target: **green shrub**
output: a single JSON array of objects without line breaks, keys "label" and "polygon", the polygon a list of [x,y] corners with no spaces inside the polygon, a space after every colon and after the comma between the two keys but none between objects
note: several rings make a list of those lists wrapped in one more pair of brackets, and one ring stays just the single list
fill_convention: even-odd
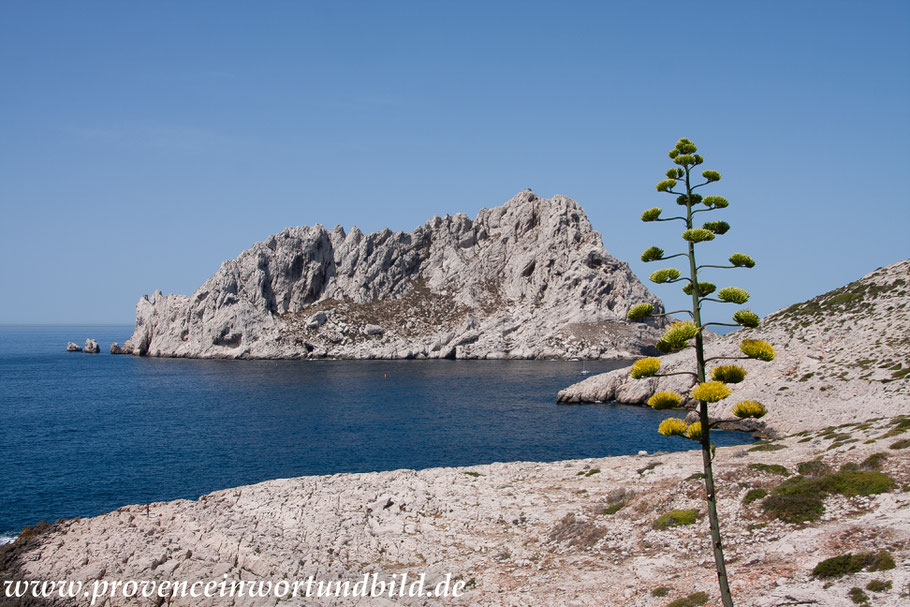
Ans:
[{"label": "green shrub", "polygon": [[673,510],[659,517],[653,524],[654,529],[663,529],[671,527],[694,524],[697,521],[698,511],[693,509],[685,509],[683,510]]},{"label": "green shrub", "polygon": [[866,589],[872,592],[880,593],[882,592],[886,592],[892,588],[892,581],[872,580],[867,584]]},{"label": "green shrub", "polygon": [[790,474],[788,470],[784,466],[777,464],[770,464],[757,463],[749,465],[749,468],[755,470],[783,476],[789,476]]},{"label": "green shrub", "polygon": [[823,560],[818,563],[812,571],[812,575],[819,578],[838,578],[850,574],[856,573],[865,568],[866,562],[863,554],[856,554],[848,553]]},{"label": "green shrub", "polygon": [[741,502],[745,505],[750,504],[767,496],[768,495],[768,491],[762,488],[753,488],[748,491]]},{"label": "green shrub", "polygon": [[622,509],[626,505],[625,501],[617,501],[610,504],[602,510],[602,515],[612,515]]},{"label": "green shrub", "polygon": [[593,468],[586,473],[585,476],[588,477],[592,476],[592,475],[600,473],[602,471],[598,468]]},{"label": "green shrub", "polygon": [[888,456],[884,453],[876,453],[866,458],[860,465],[860,469],[877,471],[881,470],[883,464]]},{"label": "green shrub", "polygon": [[762,502],[762,509],[767,515],[788,523],[795,524],[818,520],[824,512],[824,506],[822,498],[816,495],[803,493],[791,494],[785,494],[773,493]]},{"label": "green shrub", "polygon": [[660,586],[655,588],[650,592],[651,596],[660,598],[664,597],[668,594],[670,589],[664,586]]},{"label": "green shrub", "polygon": [[879,471],[869,471],[842,469],[841,471],[815,478],[797,476],[786,480],[773,490],[772,494],[762,502],[762,507],[766,514],[783,521],[794,524],[816,520],[824,513],[823,499],[826,495],[835,493],[848,497],[877,494],[889,491],[894,487],[894,480]]},{"label": "green shrub", "polygon": [[810,491],[828,494],[837,493],[846,497],[852,497],[860,495],[866,496],[883,493],[891,490],[894,486],[894,481],[884,473],[876,471],[854,470],[847,467],[839,472],[812,479],[797,477],[784,481],[778,488],[783,493],[794,493],[806,491]]},{"label": "green shrub", "polygon": [[809,477],[819,477],[831,473],[832,471],[829,465],[820,460],[817,459],[799,463],[797,468],[798,474]]},{"label": "green shrub", "polygon": [[850,574],[856,573],[864,569],[871,572],[889,570],[895,568],[896,564],[891,554],[886,550],[880,550],[879,552],[848,553],[830,558],[819,562],[813,570],[812,575],[819,578],[838,578]]},{"label": "green shrub", "polygon": [[890,430],[886,433],[882,435],[882,438],[893,437],[904,433],[910,430],[910,419],[903,417],[894,422]]},{"label": "green shrub", "polygon": [[763,443],[755,446],[749,449],[750,452],[775,451],[785,449],[787,446],[778,444],[770,443]]},{"label": "green shrub", "polygon": [[901,439],[890,445],[890,448],[895,450],[904,449],[910,447],[910,439]]},{"label": "green shrub", "polygon": [[699,591],[682,598],[677,599],[668,604],[667,607],[695,607],[705,605],[708,601],[710,597],[706,592]]},{"label": "green shrub", "polygon": [[895,483],[892,479],[883,473],[875,471],[843,471],[816,479],[819,483],[819,489],[828,493],[837,493],[846,497],[865,496],[888,492],[893,489]]},{"label": "green shrub", "polygon": [[852,602],[859,605],[868,604],[869,602],[869,597],[863,590],[858,587],[854,587],[849,591],[848,595]]},{"label": "green shrub", "polygon": [[882,571],[894,569],[896,564],[890,552],[886,550],[880,550],[877,554],[872,555],[867,566],[867,571]]}]

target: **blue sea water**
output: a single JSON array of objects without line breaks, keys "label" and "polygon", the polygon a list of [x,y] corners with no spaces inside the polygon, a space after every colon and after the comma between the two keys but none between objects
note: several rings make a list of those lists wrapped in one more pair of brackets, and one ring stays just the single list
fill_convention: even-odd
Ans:
[{"label": "blue sea water", "polygon": [[[123,342],[132,332],[130,326],[0,326],[0,536],[14,536],[23,526],[62,517],[91,516],[128,504],[196,497],[210,491],[277,478],[319,474],[482,464],[497,461],[548,461],[691,448],[692,442],[659,436],[655,428],[666,414],[641,407],[617,405],[556,406],[555,393],[581,378],[582,363],[540,361],[210,361],[113,356],[107,353],[111,341]],[[66,353],[66,341],[82,344],[87,336],[100,340],[102,354]],[[714,436],[719,446],[752,441],[745,433],[717,432]],[[596,373],[623,365],[614,362],[587,362],[587,369]]]}]

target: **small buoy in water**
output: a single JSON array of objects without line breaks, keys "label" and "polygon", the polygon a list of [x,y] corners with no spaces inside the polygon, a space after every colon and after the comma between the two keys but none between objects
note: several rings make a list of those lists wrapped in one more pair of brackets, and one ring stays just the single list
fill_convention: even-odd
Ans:
[{"label": "small buoy in water", "polygon": [[384,373],[384,379],[387,379],[387,374]]}]

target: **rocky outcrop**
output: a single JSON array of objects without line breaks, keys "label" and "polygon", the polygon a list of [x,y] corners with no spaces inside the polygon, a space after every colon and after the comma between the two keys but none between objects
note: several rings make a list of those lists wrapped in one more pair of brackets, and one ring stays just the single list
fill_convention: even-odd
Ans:
[{"label": "rocky outcrop", "polygon": [[83,350],[86,353],[100,353],[100,347],[97,341],[91,338],[87,338],[84,343]]},{"label": "rocky outcrop", "polygon": [[115,355],[126,354],[129,352],[124,351],[118,343],[115,342],[110,345],[110,354]]},{"label": "rocky outcrop", "polygon": [[77,344],[73,342],[68,342],[66,347],[66,351],[69,352],[82,352],[82,347]]},{"label": "rocky outcrop", "polygon": [[625,358],[649,351],[662,323],[630,324],[624,318],[630,304],[648,300],[660,308],[660,301],[639,282],[627,264],[609,255],[578,203],[562,195],[547,200],[525,190],[501,207],[481,210],[473,220],[462,214],[434,218],[409,233],[386,230],[367,235],[356,228],[327,230],[320,225],[286,229],[222,264],[221,269],[190,296],[154,294],[139,300],[135,332],[123,348],[136,355],[214,358],[296,358],[319,357],[372,358]]},{"label": "rocky outcrop", "polygon": [[[769,315],[756,329],[742,330],[706,342],[707,356],[739,355],[738,344],[745,338],[764,339],[777,350],[774,362],[736,361],[748,371],[745,381],[734,386],[732,396],[710,407],[711,416],[717,420],[736,421],[729,411],[734,403],[749,398],[765,404],[769,412],[761,421],[776,432],[793,432],[816,426],[820,420],[833,425],[906,412],[910,388],[908,352],[910,341],[910,260],[904,260],[873,272],[853,283]],[[626,368],[591,377],[560,392],[556,399],[562,403],[602,402],[643,403],[657,390],[687,391],[693,384],[688,375],[634,381]],[[694,361],[691,350],[662,357],[662,373],[693,369]]]}]

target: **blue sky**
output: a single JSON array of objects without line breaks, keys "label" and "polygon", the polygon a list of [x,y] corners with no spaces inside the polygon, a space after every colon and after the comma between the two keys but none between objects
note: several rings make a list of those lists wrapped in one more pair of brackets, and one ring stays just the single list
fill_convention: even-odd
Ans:
[{"label": "blue sky", "polygon": [[[880,266],[910,256],[910,169],[910,2],[621,3],[617,2],[223,2],[7,2],[0,3],[0,201],[3,213],[0,223],[0,322],[132,322],[137,298],[153,291],[191,293],[227,259],[286,226],[315,224],[411,230],[433,215],[498,206],[526,186],[545,197],[563,193],[581,202],[610,253],[627,260],[643,279],[653,268],[636,260],[651,243],[670,250],[678,237],[676,225],[640,223],[641,210],[667,202],[653,188],[670,164],[665,154],[680,136],[691,138],[724,180],[710,191],[732,201],[724,217],[734,229],[704,248],[704,261],[721,260],[736,249],[757,259],[756,269],[712,277],[720,285],[737,284],[753,291],[752,309],[763,314],[848,282]],[[651,286],[670,305],[683,301],[675,287]]]}]

